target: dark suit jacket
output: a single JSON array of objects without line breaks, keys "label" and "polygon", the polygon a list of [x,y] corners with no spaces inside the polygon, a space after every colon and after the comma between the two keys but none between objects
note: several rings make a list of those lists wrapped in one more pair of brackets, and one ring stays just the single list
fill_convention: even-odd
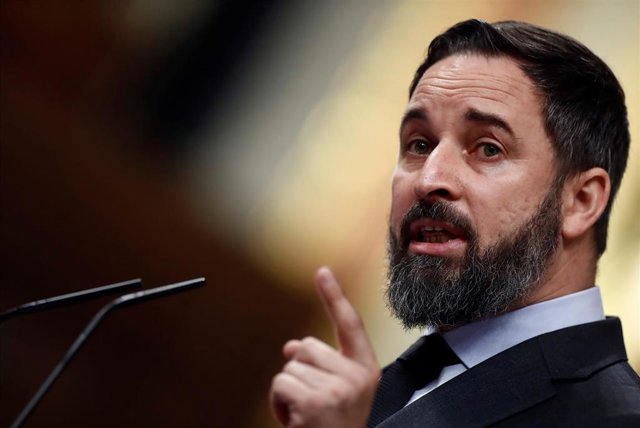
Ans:
[{"label": "dark suit jacket", "polygon": [[602,321],[566,328],[533,338],[500,353],[456,377],[399,411],[377,426],[378,428],[443,427],[630,427],[640,427],[640,379],[628,364],[623,341],[620,321],[615,317]]}]

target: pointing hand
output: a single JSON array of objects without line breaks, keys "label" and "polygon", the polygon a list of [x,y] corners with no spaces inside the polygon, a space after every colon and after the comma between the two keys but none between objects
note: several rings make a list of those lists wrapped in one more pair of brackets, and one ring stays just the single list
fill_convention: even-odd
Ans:
[{"label": "pointing hand", "polygon": [[342,290],[329,268],[323,267],[318,270],[315,279],[315,285],[329,317],[334,326],[339,347],[339,351],[315,338],[309,337],[299,340],[291,340],[284,345],[283,354],[289,360],[273,380],[270,393],[271,404],[276,417],[283,426],[290,427],[338,428],[343,427],[356,428],[365,426],[371,407],[374,395],[380,375],[380,369],[361,319],[353,307],[344,295]]}]

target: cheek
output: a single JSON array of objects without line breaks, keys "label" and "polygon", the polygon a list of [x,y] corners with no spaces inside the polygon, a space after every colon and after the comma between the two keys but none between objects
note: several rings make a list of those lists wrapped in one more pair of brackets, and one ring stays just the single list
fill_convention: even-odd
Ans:
[{"label": "cheek", "polygon": [[[543,200],[537,197],[525,195],[521,188],[505,189],[497,194],[487,195],[481,199],[477,199],[483,201],[477,204],[476,217],[475,221],[479,238],[479,245],[484,248],[499,241],[507,238],[512,235],[514,231],[528,220],[536,211],[541,200]],[[482,196],[476,193],[477,196]]]},{"label": "cheek", "polygon": [[390,225],[396,233],[398,232],[404,216],[415,202],[415,196],[410,178],[406,173],[396,171],[393,176],[392,183],[392,197],[390,217]]}]

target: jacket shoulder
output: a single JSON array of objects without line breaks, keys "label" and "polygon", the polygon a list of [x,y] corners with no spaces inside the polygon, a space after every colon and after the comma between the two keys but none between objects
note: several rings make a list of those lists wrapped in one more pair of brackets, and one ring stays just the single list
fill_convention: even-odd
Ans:
[{"label": "jacket shoulder", "polygon": [[582,427],[587,426],[610,427],[640,427],[640,378],[633,370],[625,360],[606,367],[592,374],[586,378],[578,380],[555,380],[556,393],[553,397],[535,406],[525,410],[497,423],[494,427]]}]

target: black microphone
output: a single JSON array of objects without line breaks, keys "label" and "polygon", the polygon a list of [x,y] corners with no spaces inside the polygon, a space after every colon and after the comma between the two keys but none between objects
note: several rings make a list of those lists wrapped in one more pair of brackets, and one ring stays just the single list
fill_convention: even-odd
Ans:
[{"label": "black microphone", "polygon": [[17,428],[21,426],[32,412],[70,361],[77,353],[86,340],[108,313],[120,307],[143,302],[148,300],[173,294],[205,285],[206,281],[204,277],[168,285],[126,294],[117,298],[100,309],[76,339],[59,362],[46,379],[35,394],[16,419],[11,426],[11,428]]},{"label": "black microphone", "polygon": [[0,313],[0,323],[12,317],[45,310],[65,305],[97,298],[106,295],[142,287],[142,279],[135,279],[99,287],[47,298],[30,302],[11,308]]}]

